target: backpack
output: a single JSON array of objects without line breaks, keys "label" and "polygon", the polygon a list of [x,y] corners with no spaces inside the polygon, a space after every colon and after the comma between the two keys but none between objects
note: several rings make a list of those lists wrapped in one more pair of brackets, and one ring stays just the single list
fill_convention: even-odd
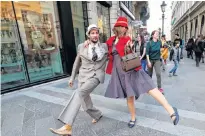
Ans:
[{"label": "backpack", "polygon": [[186,50],[191,50],[192,48],[192,43],[187,43],[186,48]]},{"label": "backpack", "polygon": [[170,61],[173,60],[174,50],[173,48],[172,48],[169,55],[169,59]]},{"label": "backpack", "polygon": [[196,45],[194,51],[198,53],[202,53],[203,52],[199,46],[200,45]]}]

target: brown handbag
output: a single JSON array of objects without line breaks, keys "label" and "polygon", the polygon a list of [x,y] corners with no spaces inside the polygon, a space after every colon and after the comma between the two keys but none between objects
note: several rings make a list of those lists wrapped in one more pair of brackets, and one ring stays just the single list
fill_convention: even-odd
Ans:
[{"label": "brown handbag", "polygon": [[[126,46],[124,50],[125,57],[124,55],[121,59],[122,68],[125,72],[130,71],[136,69],[136,68],[141,66],[141,61],[138,55],[136,54],[138,53],[134,53],[130,46]],[[127,54],[128,51],[131,51],[131,53]]]}]

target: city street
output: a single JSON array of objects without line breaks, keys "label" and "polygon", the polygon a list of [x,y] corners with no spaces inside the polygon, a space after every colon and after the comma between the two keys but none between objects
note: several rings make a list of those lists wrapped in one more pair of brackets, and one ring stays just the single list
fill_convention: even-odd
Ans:
[{"label": "city street", "polygon": [[[137,125],[133,129],[128,128],[127,123],[130,118],[125,99],[120,99],[118,100],[105,98],[104,95],[107,85],[109,82],[109,76],[106,76],[106,80],[104,84],[98,86],[92,94],[93,104],[102,111],[104,116],[98,123],[93,125],[91,122],[93,120],[84,112],[80,111],[73,127],[73,136],[175,136],[173,135],[182,136],[205,136],[205,64],[201,63],[199,68],[195,67],[195,60],[184,58],[180,63],[177,77],[168,77],[168,70],[170,70],[173,65],[173,63],[169,61],[165,72],[162,72],[162,84],[165,91],[165,96],[171,105],[178,108],[180,116],[180,121],[178,125],[174,126],[169,116],[161,105],[160,105],[150,96],[146,94],[142,95],[136,102]],[[58,116],[75,89],[68,88],[67,82],[69,78],[56,81],[24,89],[8,94],[2,95],[1,112],[1,130],[2,136],[55,136],[49,130],[49,128],[60,128],[63,124],[57,120]],[[156,78],[154,73],[154,80],[156,83]],[[77,85],[77,80],[74,84]]]}]

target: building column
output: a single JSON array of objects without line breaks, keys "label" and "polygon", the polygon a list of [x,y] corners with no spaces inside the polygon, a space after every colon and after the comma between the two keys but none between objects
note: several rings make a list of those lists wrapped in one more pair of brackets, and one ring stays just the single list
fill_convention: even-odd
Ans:
[{"label": "building column", "polygon": [[179,35],[181,39],[181,27],[179,25]]},{"label": "building column", "polygon": [[[116,22],[118,18],[119,15],[120,17],[120,12],[119,1],[112,1],[112,7],[110,9],[110,22],[111,32],[112,30],[112,29],[114,26],[114,25]],[[110,33],[112,34],[110,35],[113,35],[113,32]]]},{"label": "building column", "polygon": [[187,37],[188,35],[188,39],[191,38],[190,32],[191,30],[191,23],[189,19],[187,23],[187,29],[188,33]]},{"label": "building column", "polygon": [[[194,33],[195,35],[195,21],[197,20],[193,19],[192,22],[192,36],[195,36]],[[197,37],[193,37],[195,38]]]},{"label": "building column", "polygon": [[184,40],[186,43],[187,38],[186,35],[187,37],[186,33],[186,29],[187,23],[185,23],[184,26]]},{"label": "building column", "polygon": [[[203,31],[202,29],[202,33],[205,37],[205,24],[204,22]],[[205,14],[203,14],[204,16],[205,18]]]},{"label": "building column", "polygon": [[97,26],[98,22],[97,7],[97,2],[95,1],[90,1],[88,2],[87,3],[88,15],[89,25],[92,24],[96,24]]},{"label": "building column", "polygon": [[200,33],[201,27],[201,17],[203,16],[199,15],[198,16],[198,22],[197,26],[198,24],[197,31],[197,35],[201,34]]}]

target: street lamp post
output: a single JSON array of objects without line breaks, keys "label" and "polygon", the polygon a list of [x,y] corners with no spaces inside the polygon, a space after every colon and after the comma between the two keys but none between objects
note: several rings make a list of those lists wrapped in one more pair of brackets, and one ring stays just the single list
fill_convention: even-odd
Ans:
[{"label": "street lamp post", "polygon": [[161,6],[162,14],[162,36],[164,33],[164,22],[165,16],[164,11],[165,13],[165,8],[167,5],[164,0]]},{"label": "street lamp post", "polygon": [[159,39],[161,39],[161,28],[158,29],[159,33]]}]

